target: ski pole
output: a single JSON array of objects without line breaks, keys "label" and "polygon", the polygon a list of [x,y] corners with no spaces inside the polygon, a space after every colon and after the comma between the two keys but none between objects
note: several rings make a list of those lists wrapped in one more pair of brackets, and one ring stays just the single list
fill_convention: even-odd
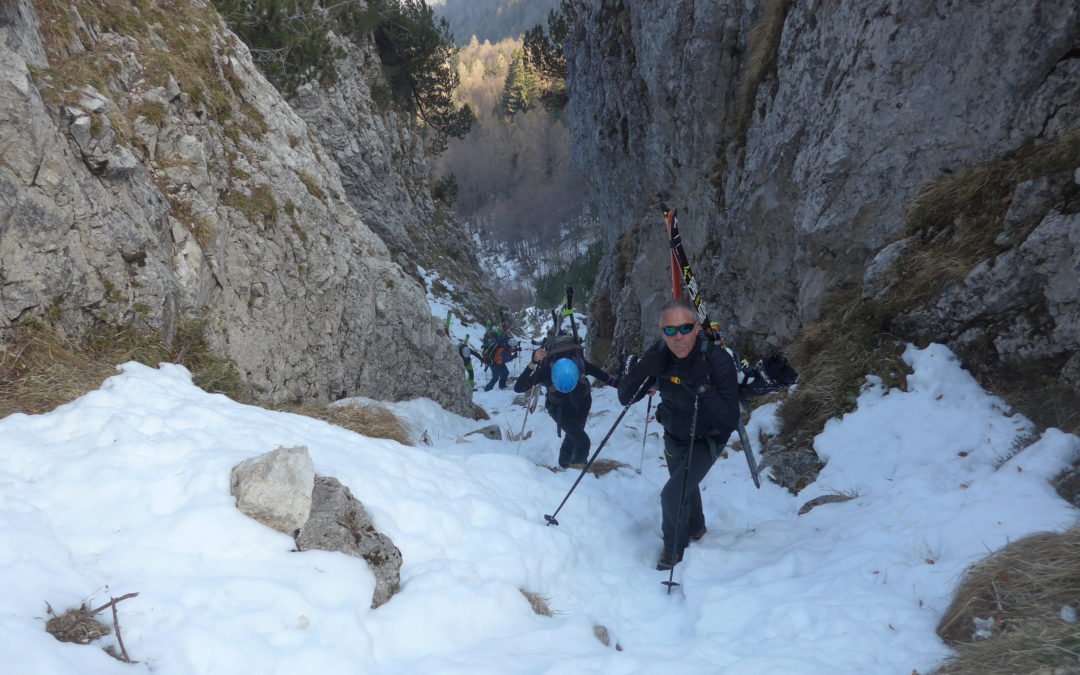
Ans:
[{"label": "ski pole", "polygon": [[540,391],[539,387],[534,387],[532,395],[528,405],[528,411],[531,415],[531,413],[535,412],[537,405]]},{"label": "ski pole", "polygon": [[673,581],[673,577],[676,560],[675,548],[678,542],[685,502],[694,445],[694,438],[696,434],[696,426],[699,397],[695,395],[690,434],[689,446],[684,467],[679,509],[677,513],[676,527],[672,542],[670,553],[671,566],[668,581],[660,582],[667,586],[667,594],[670,595],[671,589],[679,584]]},{"label": "ski pole", "polygon": [[755,460],[752,447],[741,416],[742,405],[740,403],[740,414],[738,421],[737,429],[752,479],[757,489],[761,488],[760,476],[759,469]]},{"label": "ski pole", "polygon": [[650,419],[653,400],[653,396],[649,396],[649,400],[648,405],[644,431],[643,436],[641,452],[641,456],[639,459],[639,465],[635,472],[640,475],[642,470],[645,447],[647,436],[647,432]]},{"label": "ski pole", "polygon": [[522,424],[517,446],[514,454],[519,456],[525,427],[528,417],[535,407],[533,401],[537,395],[537,389],[538,385],[533,385],[530,391],[529,396],[525,406],[525,415]]},{"label": "ski pole", "polygon": [[582,479],[599,455],[605,445],[631,406],[638,398],[645,385],[651,378],[645,378],[642,382],[635,394],[631,397],[630,402],[626,404],[614,423],[582,470],[580,474],[558,507],[553,514],[544,516],[548,526],[553,525],[559,526],[559,524],[555,517],[565,504]]}]

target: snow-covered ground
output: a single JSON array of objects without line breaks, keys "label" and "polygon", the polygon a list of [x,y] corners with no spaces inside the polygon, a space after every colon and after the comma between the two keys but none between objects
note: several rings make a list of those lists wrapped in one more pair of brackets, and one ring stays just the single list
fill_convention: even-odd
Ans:
[{"label": "snow-covered ground", "polygon": [[[468,343],[476,352],[480,352],[483,336],[487,329],[486,323],[466,320],[451,299],[437,295],[433,290],[438,285],[453,291],[453,283],[421,267],[420,271],[425,284],[427,302],[433,316],[445,326],[449,315],[449,335],[455,345],[468,338]],[[512,333],[519,341],[523,350],[519,357],[508,364],[511,374],[516,377],[524,366],[534,341],[539,341],[551,331],[553,325],[552,308],[528,307],[519,314]],[[588,334],[588,317],[575,310],[574,317],[579,337],[584,340]],[[483,368],[478,359],[473,358],[475,380],[478,386],[484,385],[491,375]],[[570,321],[567,317],[562,319],[562,329],[569,334],[572,330]],[[498,317],[491,317],[487,321],[497,322]]]},{"label": "snow-covered ground", "polygon": [[[817,482],[796,496],[770,483],[755,491],[739,453],[720,460],[703,483],[708,533],[674,571],[680,586],[669,596],[654,565],[660,552],[658,492],[666,476],[656,424],[650,424],[639,475],[646,404],[633,406],[601,454],[630,466],[598,478],[586,476],[558,516],[558,528],[544,524],[577,476],[575,472],[551,472],[559,440],[542,407],[526,421],[533,436],[520,444],[464,434],[483,425],[445,412],[426,399],[393,405],[432,445],[406,446],[359,436],[316,420],[242,405],[195,388],[183,367],[127,365],[98,390],[42,416],[12,415],[0,421],[0,641],[5,672],[24,674],[109,673],[438,673],[679,673],[867,675],[925,673],[948,652],[933,631],[965,566],[1012,540],[1039,530],[1064,530],[1078,514],[1046,482],[1080,452],[1080,439],[1051,430],[1017,453],[1014,445],[1032,426],[978,387],[945,348],[933,346],[905,354],[914,369],[907,393],[868,383],[855,412],[830,423],[815,444],[828,463]],[[293,553],[293,540],[238,513],[228,492],[232,465],[280,446],[307,445],[319,474],[335,476],[351,489],[404,554],[400,592],[378,610],[369,609],[374,580],[363,561],[325,552]],[[45,632],[46,602],[58,610],[138,591],[118,607],[125,644],[137,666],[114,661],[98,647],[59,643]],[[500,427],[520,429],[523,413],[508,390],[475,394]],[[588,430],[596,446],[621,411],[611,388],[598,389]],[[807,499],[838,490],[857,497],[796,515]],[[750,437],[775,430],[774,407],[764,406],[750,420]],[[545,595],[556,615],[535,615],[519,588]],[[593,626],[604,625],[622,650],[599,643]]]}]

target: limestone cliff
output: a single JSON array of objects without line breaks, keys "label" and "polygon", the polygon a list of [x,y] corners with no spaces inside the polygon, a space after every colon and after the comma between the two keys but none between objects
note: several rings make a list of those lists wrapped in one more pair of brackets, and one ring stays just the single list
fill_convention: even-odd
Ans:
[{"label": "limestone cliff", "polygon": [[[59,323],[70,335],[79,336],[96,322],[128,322],[169,335],[178,325],[196,317],[206,321],[213,344],[234,362],[256,395],[263,400],[322,399],[361,394],[389,400],[426,395],[463,414],[472,408],[451,343],[439,334],[416,277],[405,272],[350,200],[341,169],[318,141],[319,131],[307,123],[254,68],[245,46],[228,32],[209,3],[112,3],[13,0],[0,8],[0,327],[36,317]],[[350,144],[361,157],[367,151],[372,131],[360,130]],[[371,198],[394,204],[401,191]],[[410,131],[399,128],[397,138],[405,144]],[[402,222],[415,215],[402,208]]]},{"label": "limestone cliff", "polygon": [[417,266],[436,271],[451,283],[450,294],[456,304],[473,315],[460,318],[469,321],[481,321],[495,314],[498,303],[490,291],[490,284],[482,278],[476,253],[466,232],[451,208],[432,200],[430,154],[427,148],[429,139],[418,131],[411,117],[388,103],[390,84],[386,81],[374,40],[369,39],[359,44],[347,42],[341,45],[346,56],[338,62],[339,80],[328,88],[315,83],[300,87],[291,104],[313,131],[321,146],[327,149],[340,169],[345,197],[366,224],[386,242],[393,258],[405,271],[420,279]]},{"label": "limestone cliff", "polygon": [[637,349],[669,287],[658,193],[680,211],[680,224],[710,309],[739,343],[759,350],[785,346],[800,329],[819,318],[834,292],[888,293],[880,268],[905,259],[891,244],[911,234],[911,212],[919,196],[955,176],[973,177],[1038,147],[1064,148],[1043,171],[1024,162],[1004,181],[991,216],[944,219],[950,228],[1000,227],[980,264],[895,325],[919,326],[919,334],[958,346],[979,343],[1004,362],[1044,356],[1063,366],[1074,387],[1080,389],[1080,251],[1076,239],[1076,131],[1080,124],[1080,6],[1072,2],[933,2],[788,0],[704,3],[687,0],[579,0],[568,46],[570,120],[576,161],[596,184],[608,238],[620,245],[605,267],[603,312],[613,319],[607,335],[618,347]]}]

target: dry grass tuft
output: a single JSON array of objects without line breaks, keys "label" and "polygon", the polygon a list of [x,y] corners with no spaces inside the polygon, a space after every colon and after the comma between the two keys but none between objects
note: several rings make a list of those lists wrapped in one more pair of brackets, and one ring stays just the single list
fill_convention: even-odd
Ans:
[{"label": "dry grass tuft", "polygon": [[[1080,601],[1080,526],[1064,533],[1040,533],[1013,543],[968,570],[952,604],[937,627],[938,634],[957,649],[957,655],[936,672],[940,675],[1011,675],[1017,673],[1074,673],[1080,671],[1080,624],[1065,622],[1061,609],[1067,605],[1076,610]],[[973,639],[976,618],[995,620],[988,639],[977,641]]]},{"label": "dry grass tuft", "polygon": [[[1023,182],[1074,170],[1080,163],[1080,129],[1076,129],[1051,142],[1038,146],[1026,145],[1002,158],[924,186],[910,206],[904,237],[914,237],[916,242],[893,268],[895,274],[903,274],[903,282],[896,285],[896,292],[890,300],[894,313],[919,306],[936,296],[946,285],[962,281],[976,265],[999,254],[1003,249],[993,242],[1000,233],[1015,189]],[[1075,199],[1063,192],[1060,204],[1046,206],[1072,210]],[[1025,224],[1025,229],[1015,236],[1021,242],[1042,219],[1037,218]]]},{"label": "dry grass tuft", "polygon": [[548,603],[548,599],[537,593],[523,589],[519,589],[523,596],[529,601],[530,605],[535,613],[542,616],[550,617],[554,614]]},{"label": "dry grass tuft", "polygon": [[[602,459],[597,459],[589,468],[587,473],[594,475],[598,478],[606,474],[621,468],[631,469],[631,466],[614,460]],[[545,464],[536,464],[554,473],[559,473],[565,471],[577,472],[584,468],[585,464],[572,464],[566,469],[556,466]]]},{"label": "dry grass tuft", "polygon": [[385,407],[373,404],[338,406],[329,406],[314,404],[289,404],[274,407],[274,409],[310,417],[327,422],[368,437],[388,439],[409,446],[415,445],[411,433],[407,425],[391,411]]},{"label": "dry grass tuft", "polygon": [[73,608],[61,615],[50,618],[46,624],[46,631],[60,641],[86,645],[101,637],[111,634],[112,630],[107,626],[95,620],[88,607],[84,605],[78,608]]},{"label": "dry grass tuft", "polygon": [[597,459],[590,467],[588,472],[598,478],[611,472],[621,468],[633,468],[626,464],[615,460],[603,459]]},{"label": "dry grass tuft", "polygon": [[184,365],[192,374],[194,384],[207,392],[220,393],[240,402],[252,402],[247,386],[232,362],[215,351],[208,340],[206,322],[202,320],[191,320],[180,325],[163,358],[151,364],[155,366],[162,361]]},{"label": "dry grass tuft", "polygon": [[[133,360],[154,367],[163,362],[179,363],[192,372],[194,384],[207,391],[225,394],[241,402],[252,402],[240,377],[231,362],[217,355],[205,338],[205,323],[191,320],[179,327],[171,343],[164,342],[157,333],[140,332],[131,326],[100,326],[91,330],[83,344],[75,344],[57,329],[38,323],[20,325],[11,330],[11,341],[0,350],[0,419],[12,413],[42,414],[98,388],[103,381],[116,373],[117,365]],[[408,426],[385,407],[374,405],[329,407],[307,404],[276,407],[282,410],[323,420],[369,437],[391,439],[406,445],[414,445]]]},{"label": "dry grass tuft", "polygon": [[1014,439],[1010,446],[1010,448],[997,456],[994,463],[995,470],[1000,468],[1014,457],[1039,440],[1040,435],[1032,433],[1024,433]]},{"label": "dry grass tuft", "polygon": [[71,401],[100,386],[102,381],[115,373],[115,364],[96,359],[69,341],[61,334],[36,324],[16,327],[12,331],[12,340],[0,354],[0,419],[17,412],[40,414]]},{"label": "dry grass tuft", "polygon": [[[750,404],[751,409],[756,409],[771,403],[784,401],[791,392],[787,387],[779,391],[766,393],[753,398]],[[744,422],[748,422],[749,415],[745,415]]]},{"label": "dry grass tuft", "polygon": [[889,388],[905,388],[908,368],[901,359],[902,349],[900,343],[884,329],[872,305],[849,297],[837,297],[823,313],[828,318],[804,329],[790,347],[790,360],[800,374],[798,388],[785,398],[778,411],[783,423],[782,441],[816,435],[829,419],[842,415],[852,410],[868,374],[878,375]]},{"label": "dry grass tuft", "polygon": [[207,391],[223,393],[238,400],[245,400],[245,390],[238,374],[230,362],[215,354],[205,339],[204,324],[199,321],[191,321],[179,327],[173,341],[167,345],[157,333],[140,332],[132,326],[98,326],[91,330],[82,344],[73,343],[59,330],[40,323],[22,324],[11,329],[11,340],[0,352],[0,419],[12,413],[42,414],[98,388],[105,379],[116,374],[116,365],[134,360],[153,367],[162,362],[180,363],[192,371],[194,383]]},{"label": "dry grass tuft", "polygon": [[1033,359],[1014,364],[999,364],[991,352],[986,355],[965,353],[961,356],[980,384],[989,391],[1008,401],[1009,405],[1034,422],[1038,428],[1057,428],[1070,433],[1080,433],[1080,394],[1061,379],[1061,371],[1064,359],[1037,360]]}]

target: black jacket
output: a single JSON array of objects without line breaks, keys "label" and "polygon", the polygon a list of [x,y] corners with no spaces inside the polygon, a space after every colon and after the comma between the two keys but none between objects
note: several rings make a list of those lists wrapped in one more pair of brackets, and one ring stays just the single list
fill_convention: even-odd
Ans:
[{"label": "black jacket", "polygon": [[[689,441],[695,393],[700,393],[695,438],[700,439],[712,437],[723,443],[737,426],[740,413],[737,376],[733,358],[720,345],[712,344],[705,346],[701,335],[686,358],[678,359],[667,348],[662,340],[652,345],[619,384],[619,400],[626,406],[645,380],[652,380],[651,374],[646,372],[649,362],[661,364],[657,387],[661,398],[656,417],[661,423],[667,435],[684,442]],[[642,395],[654,384],[654,380],[641,389]]]}]

